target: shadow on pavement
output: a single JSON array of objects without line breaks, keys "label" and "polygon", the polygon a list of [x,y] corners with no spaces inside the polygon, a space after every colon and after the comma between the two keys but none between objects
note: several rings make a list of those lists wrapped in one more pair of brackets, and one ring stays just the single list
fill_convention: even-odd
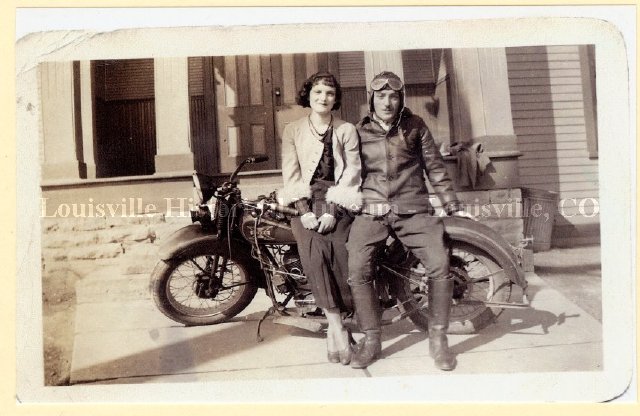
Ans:
[{"label": "shadow on pavement", "polygon": [[[156,348],[132,354],[124,357],[77,369],[76,372],[83,377],[75,377],[80,382],[106,380],[114,378],[155,376],[160,375],[185,373],[209,362],[266,344],[289,334],[285,331],[275,329],[270,324],[263,342],[258,343],[255,336],[256,324],[252,320],[250,324],[246,323],[233,325],[198,336],[173,343],[159,346]],[[161,331],[157,329],[149,330],[149,336],[153,340],[161,343]],[[251,362],[244,365],[246,367],[255,367],[258,362]],[[192,328],[180,328],[181,331],[188,331]],[[103,376],[91,378],[94,374]],[[173,332],[178,329],[172,328]]]},{"label": "shadow on pavement", "polygon": [[[547,311],[531,308],[526,309],[516,309],[509,311],[508,315],[499,318],[501,321],[483,330],[479,333],[452,346],[453,353],[459,354],[473,350],[500,338],[508,334],[513,334],[529,336],[543,336],[549,333],[549,329],[553,326],[560,326],[564,324],[567,318],[579,318],[579,314],[566,315],[565,313],[557,315]],[[532,332],[525,330],[532,329],[540,327],[541,332]]]}]

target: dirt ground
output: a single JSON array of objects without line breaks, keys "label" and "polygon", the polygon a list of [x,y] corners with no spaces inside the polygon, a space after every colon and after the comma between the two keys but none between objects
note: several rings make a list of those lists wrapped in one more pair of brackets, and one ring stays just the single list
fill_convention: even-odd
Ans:
[{"label": "dirt ground", "polygon": [[42,291],[43,311],[44,382],[46,386],[69,385],[74,335],[76,303],[75,286],[76,282],[101,265],[92,260],[71,262],[62,264],[54,263],[48,267],[46,263],[43,272]]}]

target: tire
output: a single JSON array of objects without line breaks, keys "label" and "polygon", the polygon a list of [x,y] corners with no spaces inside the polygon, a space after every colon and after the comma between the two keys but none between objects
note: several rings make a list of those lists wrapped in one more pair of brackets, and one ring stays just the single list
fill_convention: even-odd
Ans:
[{"label": "tire", "polygon": [[[482,304],[465,304],[463,300],[478,300],[500,302],[508,302],[511,295],[511,282],[496,260],[483,250],[475,246],[460,242],[454,241],[452,245],[450,260],[450,271],[454,278],[454,291],[448,332],[454,334],[468,334],[477,332],[493,322],[503,309],[488,307]],[[427,294],[418,286],[405,279],[395,278],[397,302],[401,312],[408,314],[409,319],[419,328],[426,331],[428,327],[427,304]],[[423,271],[423,267],[417,259],[410,255],[404,264],[400,265],[401,270],[413,270],[404,273],[413,274],[414,280],[420,276],[412,273]]]},{"label": "tire", "polygon": [[[158,262],[151,275],[150,288],[156,305],[164,315],[175,321],[188,326],[217,324],[227,321],[245,309],[253,299],[257,291],[257,286],[251,281],[247,268],[239,261],[224,256],[210,243],[199,243],[190,250],[190,256]],[[207,285],[199,277],[211,276],[211,271],[207,267],[217,254],[221,265],[226,258],[226,265],[224,274],[221,279],[222,285],[234,285],[229,288],[215,288],[207,293],[203,293]]]}]

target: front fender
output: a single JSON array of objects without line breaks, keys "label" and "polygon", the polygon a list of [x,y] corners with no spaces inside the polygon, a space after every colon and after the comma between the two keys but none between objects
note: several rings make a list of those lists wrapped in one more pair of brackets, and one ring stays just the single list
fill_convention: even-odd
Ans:
[{"label": "front fender", "polygon": [[510,278],[512,282],[526,289],[527,285],[523,270],[520,266],[516,257],[510,245],[502,236],[492,229],[480,222],[465,218],[452,216],[443,218],[445,232],[450,239],[464,242],[478,247],[484,250],[493,257],[501,266]]},{"label": "front fender", "polygon": [[208,242],[212,244],[217,244],[219,240],[218,235],[204,230],[200,224],[191,224],[179,229],[170,235],[167,239],[161,246],[159,250],[160,259],[164,261],[188,255],[189,249],[196,244]]}]

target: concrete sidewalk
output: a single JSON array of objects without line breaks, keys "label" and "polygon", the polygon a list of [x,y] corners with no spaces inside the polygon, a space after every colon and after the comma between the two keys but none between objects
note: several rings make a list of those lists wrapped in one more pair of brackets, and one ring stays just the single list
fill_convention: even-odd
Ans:
[{"label": "concrete sidewalk", "polygon": [[[273,379],[345,378],[437,374],[441,372],[434,367],[427,351],[426,334],[415,329],[410,321],[405,320],[383,328],[383,358],[363,371],[327,362],[324,335],[274,323],[271,317],[262,326],[263,343],[256,342],[257,323],[271,303],[261,289],[251,305],[241,314],[230,322],[212,326],[184,327],[164,317],[156,308],[148,293],[148,275],[135,275],[113,278],[117,270],[106,269],[78,283],[76,327],[70,383],[147,383]],[[455,374],[519,373],[562,371],[597,371],[603,368],[601,323],[531,272],[527,277],[530,284],[531,309],[505,309],[494,324],[474,335],[450,335],[450,343],[459,360]]]}]

